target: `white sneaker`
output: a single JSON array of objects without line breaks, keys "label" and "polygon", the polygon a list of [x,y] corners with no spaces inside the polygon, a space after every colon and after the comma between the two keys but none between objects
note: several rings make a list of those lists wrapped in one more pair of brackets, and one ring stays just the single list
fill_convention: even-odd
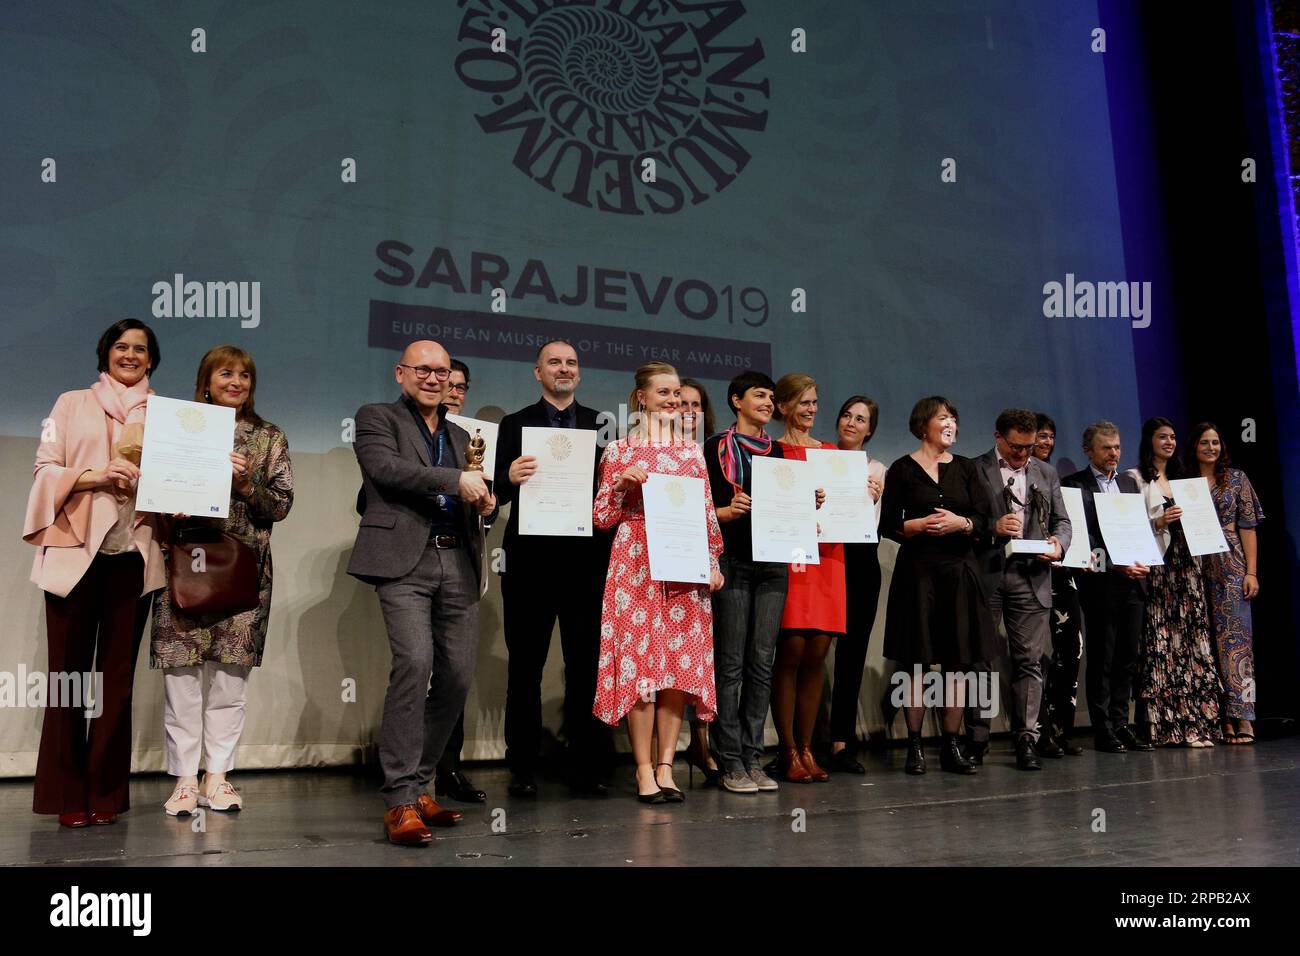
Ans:
[{"label": "white sneaker", "polygon": [[183,817],[189,817],[196,809],[199,802],[199,793],[196,787],[189,785],[177,785],[168,801],[163,806],[168,815]]},{"label": "white sneaker", "polygon": [[224,780],[213,790],[208,790],[206,778],[205,777],[204,787],[198,798],[198,805],[217,811],[238,811],[242,809],[242,799],[236,790],[229,782]]}]

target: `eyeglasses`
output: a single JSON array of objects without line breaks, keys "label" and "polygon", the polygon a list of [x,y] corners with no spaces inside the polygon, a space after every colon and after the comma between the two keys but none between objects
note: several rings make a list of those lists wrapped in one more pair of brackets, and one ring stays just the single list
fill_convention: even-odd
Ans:
[{"label": "eyeglasses", "polygon": [[1021,453],[1031,451],[1036,447],[1037,442],[1033,442],[1025,444],[1012,443],[1008,441],[1007,444],[1010,449],[1016,452]]},{"label": "eyeglasses", "polygon": [[452,370],[449,368],[441,368],[433,369],[423,366],[411,366],[398,363],[398,368],[403,368],[410,369],[419,381],[424,381],[432,374],[437,381],[446,381],[449,377]]},{"label": "eyeglasses", "polygon": [[463,393],[467,393],[469,387],[468,383],[453,383],[449,386],[449,390]]}]

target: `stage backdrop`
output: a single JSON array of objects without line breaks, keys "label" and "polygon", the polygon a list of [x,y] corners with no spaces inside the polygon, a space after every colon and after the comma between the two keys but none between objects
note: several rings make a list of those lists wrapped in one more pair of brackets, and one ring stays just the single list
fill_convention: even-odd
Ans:
[{"label": "stage backdrop", "polygon": [[[658,357],[703,380],[719,405],[726,381],[741,369],[811,372],[819,382],[818,436],[831,438],[842,398],[865,392],[883,409],[871,453],[887,462],[913,449],[906,416],[917,397],[940,392],[961,409],[961,454],[986,451],[997,411],[1010,404],[1050,411],[1060,424],[1062,454],[1077,461],[1080,430],[1098,416],[1117,420],[1134,455],[1139,416],[1130,330],[1143,322],[1142,286],[1090,290],[1087,284],[1125,282],[1120,237],[1097,10],[1090,2],[761,2],[475,0],[278,3],[6,4],[0,18],[5,93],[0,109],[0,300],[4,397],[0,407],[2,671],[45,667],[44,613],[20,531],[40,424],[61,391],[89,386],[97,335],[116,318],[138,316],[158,330],[164,360],[151,382],[160,395],[190,398],[198,359],[211,345],[237,343],[258,360],[257,409],[287,431],[298,485],[294,511],[274,530],[275,593],[265,665],[254,675],[240,767],[357,762],[373,744],[390,658],[373,592],[344,573],[357,522],[352,506],[359,479],[347,426],[359,404],[394,399],[393,363],[406,340],[433,336],[473,368],[468,412],[492,418],[538,398],[530,366],[539,341],[560,334],[575,342],[584,364],[579,399],[617,415],[637,364]],[[500,758],[506,663],[496,579],[483,608],[478,678],[468,704],[466,758]],[[136,767],[162,769],[161,682],[142,652],[136,684]],[[0,775],[33,772],[41,713],[21,707],[0,712]],[[879,619],[860,708],[863,728],[879,724]],[[548,668],[544,706],[555,727],[561,693],[558,645]]]}]

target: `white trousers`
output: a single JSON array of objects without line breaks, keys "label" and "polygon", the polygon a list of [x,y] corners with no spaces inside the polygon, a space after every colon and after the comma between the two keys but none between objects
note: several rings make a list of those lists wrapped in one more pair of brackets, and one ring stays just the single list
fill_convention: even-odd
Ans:
[{"label": "white trousers", "polygon": [[[206,752],[205,770],[209,773],[227,773],[234,768],[234,755],[244,724],[249,667],[207,661],[201,666],[167,668],[163,670],[165,697],[164,720],[167,755],[167,772],[174,777],[197,776],[201,758]],[[206,706],[203,697],[205,675],[208,685]]]}]

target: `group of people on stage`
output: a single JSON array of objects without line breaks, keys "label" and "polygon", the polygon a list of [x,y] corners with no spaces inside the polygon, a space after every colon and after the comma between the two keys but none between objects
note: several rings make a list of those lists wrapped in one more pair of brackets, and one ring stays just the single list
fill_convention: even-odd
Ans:
[{"label": "group of people on stage", "polygon": [[[1120,753],[1166,744],[1252,743],[1255,735],[1250,600],[1259,592],[1255,528],[1263,516],[1257,497],[1211,422],[1195,426],[1185,461],[1166,418],[1144,424],[1137,469],[1120,473],[1121,437],[1112,422],[1096,421],[1082,435],[1087,467],[1061,479],[1051,465],[1057,427],[1044,414],[1009,407],[995,421],[993,447],[975,459],[953,454],[960,419],[954,402],[935,395],[915,403],[908,425],[919,446],[887,468],[865,452],[881,414],[874,400],[853,394],[840,405],[833,442],[817,439],[818,385],[809,374],[744,372],[729,382],[725,401],[733,421],[720,430],[705,387],[661,362],[638,368],[630,391],[628,432],[595,451],[591,537],[521,535],[517,505],[507,519],[500,573],[508,664],[505,728],[511,795],[534,796],[543,745],[541,677],[557,620],[564,659],[564,774],[577,792],[603,795],[616,757],[610,729],[626,721],[640,802],[683,802],[672,773],[682,721],[691,722],[687,760],[730,793],[750,794],[866,770],[856,759],[858,698],[882,580],[876,544],[821,544],[816,565],[754,561],[751,522],[753,458],[805,459],[809,447],[862,452],[880,535],[899,544],[887,602],[884,653],[904,673],[932,668],[1007,680],[1017,767],[1040,770],[1042,758],[1082,753],[1072,739],[1080,656],[1087,643],[1087,706],[1098,751]],[[255,412],[256,367],[249,353],[225,345],[200,361],[193,400],[228,406],[237,414],[229,518],[213,519],[136,512],[135,489],[149,375],[161,362],[157,338],[145,324],[131,318],[111,325],[98,342],[99,379],[88,389],[63,393],[44,425],[23,536],[38,548],[31,579],[45,592],[50,673],[102,671],[102,714],[87,723],[77,705],[46,708],[33,807],[71,827],[108,823],[128,807],[133,663],[152,607],[151,662],[164,672],[167,771],[177,779],[166,813],[240,809],[244,798],[227,780],[243,724],[249,672],[262,661],[271,597],[270,531],[293,505],[293,478],[285,434]],[[468,468],[471,436],[446,415],[463,411],[471,373],[438,342],[411,342],[393,371],[401,397],[357,411],[354,448],[362,475],[357,536],[347,571],[375,587],[393,658],[378,740],[386,834],[397,845],[427,845],[431,826],[453,826],[462,816],[433,799],[486,800],[460,767],[464,714],[478,649],[478,603],[488,584],[485,531],[539,469],[536,458],[522,454],[523,427],[599,430],[598,411],[578,403],[579,354],[562,339],[541,346],[534,371],[541,397],[499,422],[493,475]],[[231,615],[188,616],[172,598],[174,543],[190,527],[223,531],[255,552],[258,571],[257,606]],[[641,489],[651,473],[703,479],[710,573],[707,585],[652,581]],[[1093,497],[1122,492],[1143,494],[1164,563],[1152,568],[1109,563]],[[989,710],[950,694],[941,701],[941,768],[973,774],[989,749]],[[1168,481],[1198,474],[1207,479],[1230,550],[1207,558],[1191,557]],[[906,772],[925,773],[923,688],[916,681],[901,700],[908,734]],[[1086,571],[1060,565],[1074,537],[1085,534],[1098,561]],[[1080,488],[1088,527],[1071,527],[1060,486]],[[1049,552],[1023,555],[1003,548],[1013,537],[1046,540]],[[779,739],[776,760],[765,762],[763,733],[769,710]],[[829,706],[822,705],[831,642],[837,643]],[[815,754],[819,724],[828,724],[829,748]]]}]

